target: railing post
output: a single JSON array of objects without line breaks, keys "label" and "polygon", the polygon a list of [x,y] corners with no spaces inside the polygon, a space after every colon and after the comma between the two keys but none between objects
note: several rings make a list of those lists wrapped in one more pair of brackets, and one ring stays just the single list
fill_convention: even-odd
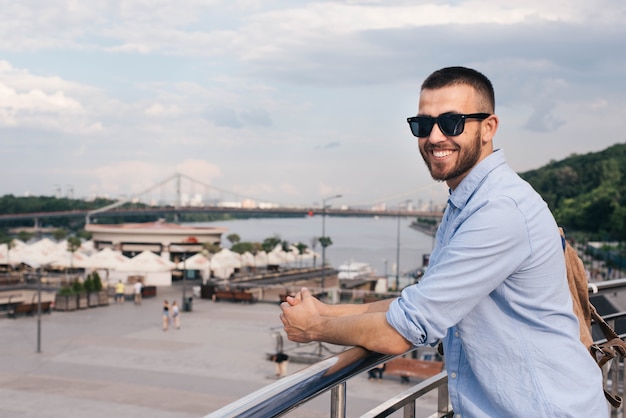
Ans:
[{"label": "railing post", "polygon": [[415,404],[416,404],[415,400],[412,400],[412,401],[405,405],[403,409],[403,418],[415,418]]},{"label": "railing post", "polygon": [[331,389],[331,409],[330,418],[345,418],[346,414],[346,381],[340,384],[335,386]]},{"label": "railing post", "polygon": [[449,395],[447,382],[446,384],[438,386],[438,392],[437,403],[438,413],[441,414],[449,412]]}]

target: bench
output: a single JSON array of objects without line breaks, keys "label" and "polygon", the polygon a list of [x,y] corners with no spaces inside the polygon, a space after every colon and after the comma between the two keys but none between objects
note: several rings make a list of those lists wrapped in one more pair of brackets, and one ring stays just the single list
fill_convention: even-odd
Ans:
[{"label": "bench", "polygon": [[22,293],[3,293],[0,297],[0,311],[5,312],[9,314],[13,311],[15,307],[24,301],[24,297],[23,297]]},{"label": "bench", "polygon": [[251,303],[255,302],[253,294],[242,290],[216,290],[213,295],[212,299],[216,302],[220,300],[228,300],[234,302],[238,302]]},{"label": "bench", "polygon": [[420,360],[402,357],[398,357],[387,362],[384,373],[388,375],[400,376],[402,383],[409,383],[411,377],[423,380],[433,376],[441,372],[444,366],[442,361],[432,361]]},{"label": "bench", "polygon": [[[38,303],[27,303],[23,302],[16,305],[8,312],[8,316],[12,318],[16,318],[20,314],[32,316],[38,311]],[[41,301],[41,313],[50,313],[52,301]]]}]

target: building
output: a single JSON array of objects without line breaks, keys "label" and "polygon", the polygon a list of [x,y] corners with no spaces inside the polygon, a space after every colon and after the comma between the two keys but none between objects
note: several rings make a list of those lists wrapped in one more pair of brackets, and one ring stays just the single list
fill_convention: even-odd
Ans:
[{"label": "building", "polygon": [[125,255],[131,257],[144,251],[151,251],[169,260],[175,255],[190,255],[200,252],[204,244],[215,244],[220,245],[221,237],[228,229],[220,227],[201,227],[187,226],[157,221],[158,222],[140,223],[110,224],[90,224],[85,226],[86,231],[91,232],[95,250],[100,250],[104,248],[110,248],[121,252]]}]

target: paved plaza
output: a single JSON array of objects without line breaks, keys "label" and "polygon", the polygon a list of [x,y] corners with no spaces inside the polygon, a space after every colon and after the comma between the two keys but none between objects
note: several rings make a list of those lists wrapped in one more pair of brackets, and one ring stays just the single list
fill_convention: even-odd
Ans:
[{"label": "paved plaza", "polygon": [[[140,306],[131,302],[70,312],[56,312],[42,315],[41,353],[37,353],[37,317],[0,318],[0,416],[16,418],[89,417],[149,417],[153,418],[188,417],[201,417],[274,381],[274,364],[267,360],[267,354],[275,351],[274,332],[281,329],[278,304],[263,303],[245,304],[222,302],[194,298],[192,312],[182,312],[181,329],[164,332],[161,327],[161,306],[164,299],[181,301],[181,287],[175,286],[171,288],[159,288],[156,298],[146,298]],[[408,387],[395,380],[371,382],[364,373],[348,383],[348,416],[356,416]],[[327,394],[287,415],[293,417],[327,417],[329,413],[329,395]],[[290,363],[289,373],[307,365]]]}]

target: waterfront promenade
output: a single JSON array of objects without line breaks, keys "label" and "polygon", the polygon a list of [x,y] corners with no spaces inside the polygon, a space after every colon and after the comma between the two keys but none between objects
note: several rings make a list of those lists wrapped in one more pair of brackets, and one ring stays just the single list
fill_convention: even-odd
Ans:
[{"label": "waterfront promenade", "polygon": [[[136,307],[132,302],[71,312],[53,312],[42,316],[41,353],[37,353],[37,317],[0,318],[0,415],[14,418],[91,417],[133,417],[174,418],[201,417],[274,381],[274,364],[267,360],[267,354],[275,351],[274,332],[281,329],[278,303],[242,304],[193,298],[193,312],[182,313],[181,330],[161,330],[161,308],[163,299],[181,301],[180,284],[170,288],[159,288],[156,298],[144,299],[142,305]],[[394,378],[372,383],[364,373],[348,383],[348,416],[354,417],[407,388]],[[325,395],[287,415],[291,417],[327,417],[329,413],[329,394]],[[307,366],[290,362],[289,373]],[[286,346],[293,347],[292,343],[285,341]]]}]

